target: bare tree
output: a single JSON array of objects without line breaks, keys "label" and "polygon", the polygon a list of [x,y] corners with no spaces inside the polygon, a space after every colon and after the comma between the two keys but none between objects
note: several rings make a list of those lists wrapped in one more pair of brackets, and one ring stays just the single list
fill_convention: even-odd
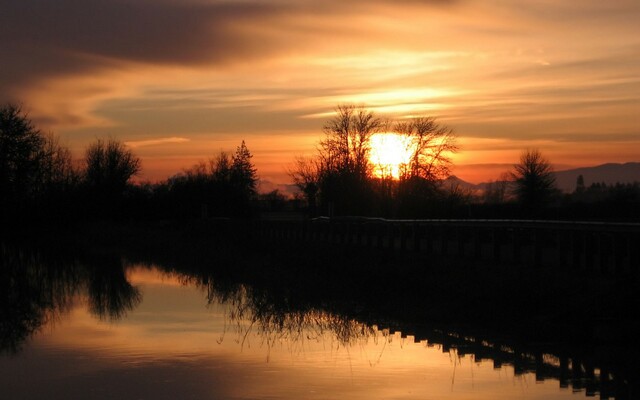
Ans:
[{"label": "bare tree", "polygon": [[44,134],[33,125],[27,114],[23,112],[19,106],[10,104],[0,107],[0,209],[12,213],[14,207],[23,208],[30,202],[39,201],[39,208],[41,212],[43,203],[50,203],[51,197],[71,188],[77,181],[77,173],[73,166],[71,153],[67,148],[61,145],[58,138],[52,134]]},{"label": "bare tree", "polygon": [[19,202],[32,196],[38,186],[44,142],[44,137],[18,105],[9,104],[0,108],[0,205],[5,202]]},{"label": "bare tree", "polygon": [[74,168],[72,155],[69,149],[61,145],[58,137],[52,134],[46,134],[44,137],[44,143],[42,151],[42,166],[43,164],[42,178],[43,184],[48,187],[62,188],[70,186],[74,184],[78,181],[79,177],[78,171]]},{"label": "bare tree", "polygon": [[319,142],[318,153],[320,198],[328,213],[348,214],[365,212],[372,200],[372,186],[370,180],[372,166],[369,157],[371,136],[381,130],[383,125],[380,119],[362,106],[346,105],[339,105],[336,109],[336,115],[324,127],[325,138]]},{"label": "bare tree", "polygon": [[91,144],[86,151],[85,160],[86,167],[85,172],[85,181],[88,186],[104,194],[116,195],[122,193],[131,178],[140,172],[141,167],[140,164],[140,159],[133,154],[131,150],[127,149],[124,144],[114,139],[110,139],[106,141],[98,139],[95,143]]},{"label": "bare tree", "polygon": [[294,166],[287,171],[294,183],[302,192],[306,198],[309,209],[309,213],[312,215],[316,215],[316,202],[319,189],[319,183],[321,172],[321,168],[319,163],[317,160],[303,157],[297,157],[294,162]]},{"label": "bare tree", "polygon": [[365,179],[370,172],[371,168],[369,159],[371,135],[380,131],[383,125],[382,121],[362,106],[348,105],[339,105],[336,109],[336,116],[323,127],[325,138],[320,142],[319,151],[323,169],[352,174]]},{"label": "bare tree", "polygon": [[418,117],[408,121],[396,123],[395,130],[408,138],[407,144],[410,148],[411,156],[409,163],[403,170],[403,178],[408,178],[419,177],[431,182],[446,178],[450,172],[450,167],[451,163],[450,154],[455,153],[458,149],[456,142],[456,137],[453,130],[436,122],[436,119],[432,117]]},{"label": "bare tree", "polygon": [[519,164],[514,165],[513,170],[510,174],[513,184],[513,193],[518,202],[529,212],[535,212],[548,203],[556,191],[555,178],[552,166],[547,159],[544,158],[538,149],[525,150],[521,155]]},{"label": "bare tree", "polygon": [[209,168],[214,180],[220,182],[229,182],[231,178],[231,172],[233,160],[229,153],[222,151],[216,157],[209,160]]},{"label": "bare tree", "polygon": [[400,216],[425,217],[429,216],[427,208],[433,208],[433,203],[446,198],[453,199],[442,185],[443,180],[449,176],[451,160],[449,155],[457,150],[456,137],[452,129],[437,123],[434,117],[418,117],[410,120],[397,123],[394,128],[396,132],[406,137],[407,149],[410,155],[408,163],[400,167],[400,177],[394,199]]}]

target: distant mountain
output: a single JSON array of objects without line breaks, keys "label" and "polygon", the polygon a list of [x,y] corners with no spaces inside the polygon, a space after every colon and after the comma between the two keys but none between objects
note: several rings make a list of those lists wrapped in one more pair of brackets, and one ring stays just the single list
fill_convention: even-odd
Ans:
[{"label": "distant mountain", "polygon": [[597,166],[572,169],[560,171],[556,171],[556,183],[561,190],[567,192],[574,192],[578,176],[583,175],[585,186],[589,186],[594,183],[599,183],[603,182],[607,184],[640,182],[640,162],[629,162],[624,164],[610,163]]},{"label": "distant mountain", "polygon": [[292,198],[298,193],[300,193],[300,191],[295,185],[291,184],[285,184],[275,183],[271,181],[267,180],[258,180],[257,185],[257,192],[261,194],[265,194],[277,190],[287,198]]},{"label": "distant mountain", "polygon": [[[589,186],[594,183],[604,183],[608,184],[640,182],[640,162],[629,162],[623,164],[609,163],[591,167],[587,167],[556,171],[556,183],[559,189],[565,192],[573,192],[576,187],[576,183],[578,176],[583,175],[585,186]],[[490,182],[484,182],[476,185],[468,184],[476,187],[477,191],[484,191]]]},{"label": "distant mountain", "polygon": [[454,175],[451,175],[442,181],[444,188],[448,189],[453,188],[458,188],[470,193],[474,194],[478,194],[484,191],[486,184],[484,183],[478,184],[474,184],[463,180]]}]

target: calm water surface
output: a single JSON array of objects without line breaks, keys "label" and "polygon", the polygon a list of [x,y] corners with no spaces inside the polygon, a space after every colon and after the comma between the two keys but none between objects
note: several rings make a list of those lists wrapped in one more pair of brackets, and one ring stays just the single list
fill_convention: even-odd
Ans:
[{"label": "calm water surface", "polygon": [[158,267],[126,263],[114,272],[106,267],[38,268],[38,260],[23,254],[11,254],[11,262],[28,266],[16,271],[5,269],[5,282],[10,279],[12,304],[3,306],[3,351],[0,357],[0,399],[382,399],[550,399],[583,398],[586,393],[560,387],[558,380],[537,381],[534,373],[514,373],[514,366],[506,365],[496,368],[492,360],[479,360],[432,343],[316,310],[291,314],[277,312],[251,295],[250,290],[241,286],[217,291],[210,282],[184,274],[165,271]]}]

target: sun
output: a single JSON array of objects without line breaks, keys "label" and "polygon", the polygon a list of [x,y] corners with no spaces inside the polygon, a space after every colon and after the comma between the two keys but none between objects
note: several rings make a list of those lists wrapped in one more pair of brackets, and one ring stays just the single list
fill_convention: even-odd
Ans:
[{"label": "sun", "polygon": [[410,138],[394,133],[380,133],[372,135],[370,139],[370,161],[373,165],[374,169],[373,173],[375,177],[399,179],[402,170],[410,161],[413,151],[413,144]]}]

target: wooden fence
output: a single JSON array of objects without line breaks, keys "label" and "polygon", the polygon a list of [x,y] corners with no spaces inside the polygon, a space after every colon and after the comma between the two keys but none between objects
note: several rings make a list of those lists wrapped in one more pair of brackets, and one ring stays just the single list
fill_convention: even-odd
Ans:
[{"label": "wooden fence", "polygon": [[315,242],[346,246],[368,247],[396,252],[416,252],[464,259],[483,260],[498,263],[533,266],[556,266],[618,274],[635,274],[640,264],[640,224],[618,223],[512,220],[391,220],[371,218],[326,218],[322,217],[307,221],[260,221],[256,229],[262,237],[278,240]]}]

